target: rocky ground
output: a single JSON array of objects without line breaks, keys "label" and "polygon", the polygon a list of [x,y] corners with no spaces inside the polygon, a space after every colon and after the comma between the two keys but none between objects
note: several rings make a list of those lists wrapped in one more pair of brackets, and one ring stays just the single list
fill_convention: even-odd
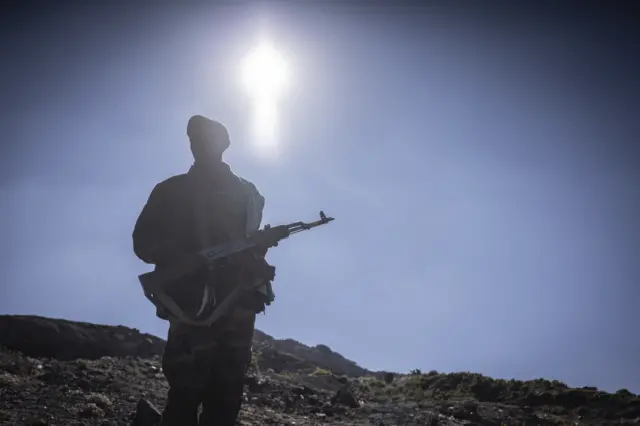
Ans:
[{"label": "rocky ground", "polygon": [[[367,371],[324,346],[309,347],[291,340],[277,340],[257,332],[254,347],[255,359],[246,381],[245,402],[238,425],[438,425],[442,426],[467,425],[623,425],[640,424],[640,397],[623,390],[611,394],[592,388],[573,389],[557,381],[504,381],[469,373],[442,374],[414,372],[406,375]],[[160,366],[161,339],[122,327],[111,327],[35,317],[0,316],[0,425],[151,425],[149,405],[162,406],[167,387]]]}]

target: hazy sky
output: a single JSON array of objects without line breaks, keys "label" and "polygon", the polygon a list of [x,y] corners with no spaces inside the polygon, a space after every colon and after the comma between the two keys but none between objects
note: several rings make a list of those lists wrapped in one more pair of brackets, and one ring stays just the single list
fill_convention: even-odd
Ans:
[{"label": "hazy sky", "polygon": [[[291,238],[268,255],[277,268],[276,301],[258,321],[258,328],[277,337],[290,337],[311,345],[323,343],[369,369],[467,371],[508,378],[557,378],[575,386],[594,385],[611,391],[624,387],[640,393],[639,287],[640,283],[640,132],[637,36],[630,18],[612,11],[565,11],[554,19],[532,10],[508,14],[460,12],[437,7],[340,6],[271,6],[160,8],[126,8],[126,2],[93,2],[90,7],[70,4],[36,12],[1,13],[0,136],[2,140],[0,171],[0,313],[36,314],[135,327],[164,337],[167,327],[141,292],[136,276],[150,269],[133,255],[130,232],[154,184],[191,166],[185,123],[192,114],[202,114],[225,122],[233,140],[226,159],[237,173],[253,181],[267,199],[265,224],[314,219],[321,208],[337,219],[331,225]],[[294,84],[281,105],[278,157],[260,155],[251,138],[251,104],[241,85],[238,66],[245,52],[268,36],[289,60]]]}]

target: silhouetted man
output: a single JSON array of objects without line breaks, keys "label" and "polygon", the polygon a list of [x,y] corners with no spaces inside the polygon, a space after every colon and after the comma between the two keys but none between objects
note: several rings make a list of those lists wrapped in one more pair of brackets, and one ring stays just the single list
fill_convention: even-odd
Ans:
[{"label": "silhouetted man", "polygon": [[[213,305],[220,300],[242,279],[248,279],[241,267],[224,268],[220,271],[210,271],[195,253],[200,250],[241,236],[259,227],[265,200],[253,184],[236,176],[222,159],[223,152],[231,145],[227,129],[220,123],[201,116],[194,116],[188,121],[187,132],[195,161],[188,173],[172,177],[155,186],[135,225],[133,240],[134,251],[141,260],[155,265],[156,270],[178,266],[191,267],[198,272],[169,286],[166,292],[187,317],[197,317],[205,304]],[[214,426],[230,426],[235,424],[242,402],[244,376],[251,358],[251,347],[256,313],[261,311],[272,299],[270,284],[266,283],[262,290],[246,295],[232,311],[209,327],[196,326],[179,320],[176,310],[156,303],[158,317],[171,321],[162,366],[170,388],[162,417],[162,426]],[[203,295],[203,290],[213,278],[215,293]],[[202,403],[202,413],[198,422],[197,413]]]}]

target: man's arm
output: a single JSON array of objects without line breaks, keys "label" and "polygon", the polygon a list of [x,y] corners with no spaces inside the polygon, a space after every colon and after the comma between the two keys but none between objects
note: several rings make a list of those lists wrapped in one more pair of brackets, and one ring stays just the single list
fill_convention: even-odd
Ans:
[{"label": "man's arm", "polygon": [[[261,227],[265,204],[265,198],[256,187],[256,185],[249,181],[241,178],[241,180],[247,189],[247,193],[249,198],[249,203],[250,207],[248,213],[248,220],[247,229],[248,233],[257,231]],[[268,248],[256,248],[255,252],[263,257],[267,255]]]},{"label": "man's arm", "polygon": [[151,193],[137,220],[132,234],[133,244],[133,248],[135,255],[146,263],[155,264],[160,260],[159,257],[163,257],[162,253],[169,244],[166,225],[164,220],[167,210],[166,190],[162,187],[162,184],[158,184],[154,188]]}]

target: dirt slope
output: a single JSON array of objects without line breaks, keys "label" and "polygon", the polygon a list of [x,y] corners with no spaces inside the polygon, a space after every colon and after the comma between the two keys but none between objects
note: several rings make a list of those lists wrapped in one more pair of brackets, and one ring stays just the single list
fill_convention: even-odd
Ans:
[{"label": "dirt slope", "polygon": [[[435,373],[406,375],[370,372],[324,346],[309,347],[292,340],[277,340],[257,331],[254,348],[255,359],[246,382],[245,404],[239,421],[240,425],[438,425],[442,426],[469,425],[601,425],[640,424],[640,397],[623,390],[612,395],[594,388],[572,389],[557,381],[504,381],[469,373],[441,374]],[[161,408],[167,388],[160,366],[160,355],[164,344],[162,340],[125,327],[104,326],[31,316],[0,316],[0,408],[0,425],[116,425],[149,424],[135,418],[138,404],[144,399]]]}]

